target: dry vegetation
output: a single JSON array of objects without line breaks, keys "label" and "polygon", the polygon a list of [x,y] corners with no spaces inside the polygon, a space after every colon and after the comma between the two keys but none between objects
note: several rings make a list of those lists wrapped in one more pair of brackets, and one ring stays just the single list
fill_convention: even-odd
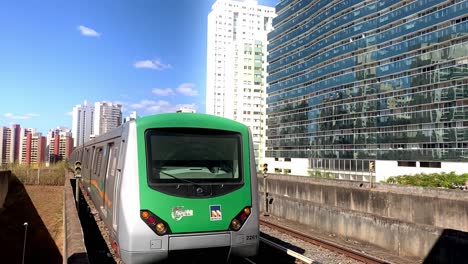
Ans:
[{"label": "dry vegetation", "polygon": [[50,235],[55,242],[63,257],[63,244],[64,240],[63,219],[63,186],[48,186],[30,185],[26,185],[25,187],[29,196],[31,199],[38,213],[48,230]]},{"label": "dry vegetation", "polygon": [[23,184],[28,185],[59,185],[63,186],[65,178],[64,177],[68,169],[68,164],[64,161],[52,165],[48,167],[42,166],[35,168],[22,164],[16,164],[16,163],[4,165],[0,169],[9,170],[11,171],[13,175],[17,177]]},{"label": "dry vegetation", "polygon": [[[49,221],[47,216],[42,219],[36,208],[39,204],[50,204],[61,203],[61,198],[59,198],[62,192],[52,192],[49,194],[42,192],[38,193],[39,199],[33,202],[24,186],[14,175],[9,178],[8,194],[5,201],[4,208],[0,213],[0,242],[2,263],[22,263],[23,246],[25,234],[24,222],[28,222],[26,245],[25,258],[24,263],[62,263],[62,256],[48,229],[45,225],[45,221]],[[61,209],[61,207],[51,211],[54,217]],[[58,197],[52,195],[57,193]]]},{"label": "dry vegetation", "polygon": [[23,224],[28,221],[26,246],[25,263],[62,263],[64,235],[62,214],[63,216],[63,186],[65,178],[66,163],[61,163],[48,168],[33,169],[28,166],[13,164],[0,168],[13,171],[8,180],[8,193],[5,200],[4,207],[0,212],[0,243],[2,255],[2,263],[21,263],[22,259],[25,228]]}]

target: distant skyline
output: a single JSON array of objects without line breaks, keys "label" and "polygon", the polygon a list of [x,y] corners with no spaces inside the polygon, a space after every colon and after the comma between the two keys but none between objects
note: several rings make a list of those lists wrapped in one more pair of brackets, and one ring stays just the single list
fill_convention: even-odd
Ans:
[{"label": "distant skyline", "polygon": [[[164,1],[85,1],[73,2],[53,0],[49,1],[17,1],[4,3],[0,9],[0,34],[2,38],[0,45],[0,126],[10,126],[14,124],[34,128],[45,134],[50,129],[61,126],[71,129],[71,113],[74,106],[85,102],[107,101],[122,104],[124,117],[135,111],[141,116],[163,112],[174,112],[182,106],[189,106],[201,113],[205,113],[206,45],[207,16],[215,0],[196,1],[190,0]],[[275,6],[278,0],[258,0],[259,5]]]}]

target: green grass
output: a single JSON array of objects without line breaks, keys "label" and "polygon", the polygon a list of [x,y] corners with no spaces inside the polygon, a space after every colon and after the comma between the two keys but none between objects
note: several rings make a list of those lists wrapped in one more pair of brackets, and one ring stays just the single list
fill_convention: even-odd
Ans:
[{"label": "green grass", "polygon": [[66,161],[62,161],[55,164],[51,164],[49,167],[41,166],[38,168],[33,168],[27,165],[13,163],[1,166],[0,169],[11,170],[12,174],[18,178],[23,184],[28,185],[33,185],[37,184],[42,185],[64,185],[65,178],[66,172],[68,169],[68,164]]},{"label": "green grass", "polygon": [[428,187],[441,187],[445,188],[454,189],[458,188],[464,185],[468,180],[468,173],[462,174],[455,174],[455,172],[451,172],[449,173],[438,173],[426,174],[404,175],[395,177],[391,177],[387,179],[386,183],[398,184],[415,186]]}]

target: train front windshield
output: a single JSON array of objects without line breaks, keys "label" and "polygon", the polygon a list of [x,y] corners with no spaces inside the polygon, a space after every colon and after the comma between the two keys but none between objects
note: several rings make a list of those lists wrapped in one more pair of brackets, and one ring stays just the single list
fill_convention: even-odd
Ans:
[{"label": "train front windshield", "polygon": [[216,183],[241,183],[243,174],[242,167],[241,134],[227,131],[208,129],[198,129],[166,128],[164,129],[154,129],[146,131],[146,139],[148,179],[150,184],[165,184]]}]

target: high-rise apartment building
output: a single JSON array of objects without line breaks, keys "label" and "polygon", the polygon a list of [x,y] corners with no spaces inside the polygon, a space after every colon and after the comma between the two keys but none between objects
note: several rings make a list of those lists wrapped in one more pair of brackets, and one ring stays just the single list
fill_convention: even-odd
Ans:
[{"label": "high-rise apartment building", "polygon": [[95,112],[94,119],[95,117],[94,124],[93,135],[95,136],[103,134],[121,125],[122,123],[122,104],[114,104],[110,102],[96,102],[94,105],[94,114]]},{"label": "high-rise apartment building", "polygon": [[20,159],[19,158],[20,147],[19,147],[22,135],[21,134],[21,128],[19,124],[13,124],[11,127],[11,145],[12,143],[11,155],[10,162],[16,162]]},{"label": "high-rise apartment building", "polygon": [[258,5],[256,1],[244,1],[218,0],[212,5],[212,10],[208,16],[207,48],[206,113],[226,117],[243,123],[250,127],[252,132],[257,164],[262,161],[264,156],[265,100],[266,75],[267,33],[272,29],[271,22],[275,15],[274,8]]},{"label": "high-rise apartment building", "polygon": [[11,129],[7,127],[0,127],[0,165],[5,164],[10,162],[10,151],[11,145],[10,141],[11,135]]},{"label": "high-rise apartment building", "polygon": [[52,163],[63,160],[68,159],[73,149],[73,140],[71,131],[69,129],[62,127],[57,127],[59,128],[49,130],[47,137],[47,151],[48,155],[47,160],[48,162]]},{"label": "high-rise apartment building", "polygon": [[83,105],[78,105],[73,108],[72,117],[72,133],[75,147],[83,144],[87,141],[94,137],[107,132],[121,125],[122,121],[122,105],[108,102],[97,102],[93,105],[86,100]]},{"label": "high-rise apartment building", "polygon": [[20,164],[35,165],[40,165],[45,163],[46,157],[46,138],[40,133],[36,132],[36,129],[21,129],[21,134],[24,135],[20,143],[20,149],[19,162]]},{"label": "high-rise apartment building", "polygon": [[359,1],[355,0],[339,1],[283,0],[276,7],[277,16],[273,20],[274,30],[268,35],[268,88],[267,155],[271,170],[307,175],[319,173],[342,179],[369,180],[373,173],[379,181],[395,175],[429,172],[451,171],[467,172],[468,166],[468,1],[445,1],[431,0],[409,1],[394,0],[380,1]]},{"label": "high-rise apartment building", "polygon": [[50,161],[54,162],[68,158],[73,148],[73,141],[71,131],[65,128],[59,128],[49,131],[47,138],[33,128],[21,128],[20,125],[15,124],[10,127],[0,127],[0,164],[5,164],[17,162],[21,164],[34,165],[40,165]]},{"label": "high-rise apartment building", "polygon": [[19,158],[20,148],[21,134],[21,130],[20,125],[14,123],[10,128],[6,127],[0,127],[0,164],[3,164],[17,162]]}]

